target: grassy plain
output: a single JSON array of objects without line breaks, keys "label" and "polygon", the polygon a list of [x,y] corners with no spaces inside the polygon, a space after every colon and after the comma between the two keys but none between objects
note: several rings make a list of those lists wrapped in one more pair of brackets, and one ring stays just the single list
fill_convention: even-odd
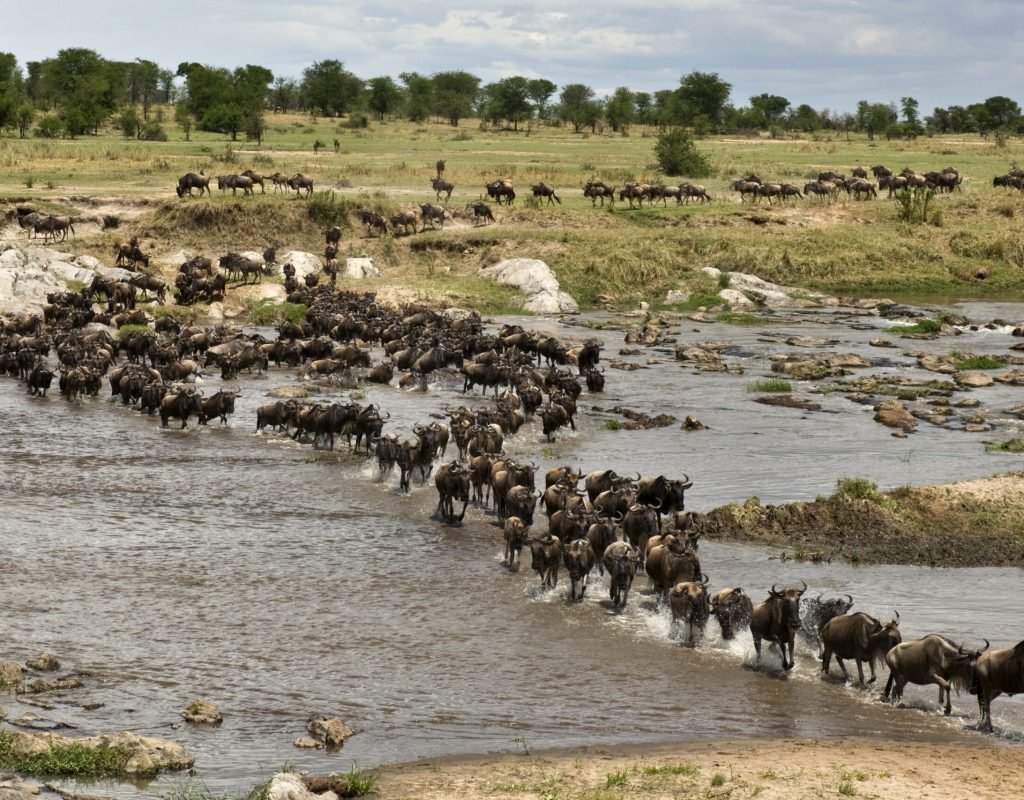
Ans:
[{"label": "grassy plain", "polygon": [[[252,168],[268,174],[302,172],[312,176],[318,193],[335,192],[334,216],[346,224],[342,255],[371,255],[384,269],[383,283],[448,295],[493,311],[506,305],[512,296],[476,276],[478,268],[508,257],[537,257],[549,262],[565,288],[586,307],[605,302],[625,308],[643,299],[659,306],[670,288],[713,294],[718,286],[699,270],[703,266],[753,273],[767,280],[844,295],[942,298],[995,296],[1018,299],[1024,294],[1024,194],[992,186],[992,178],[1024,160],[1024,143],[955,135],[894,142],[825,133],[802,139],[712,137],[698,141],[715,166],[715,175],[701,180],[715,200],[711,205],[593,208],[580,189],[592,175],[618,186],[631,179],[671,183],[652,165],[656,130],[635,126],[627,134],[573,134],[570,128],[537,127],[519,132],[488,130],[472,119],[455,128],[435,122],[369,121],[369,128],[349,128],[344,121],[269,114],[263,145],[193,131],[190,142],[170,124],[168,142],[135,142],[113,133],[73,140],[0,139],[0,198],[89,214],[124,212],[124,224],[69,246],[109,258],[114,245],[137,233],[158,260],[185,247],[212,255],[239,248],[260,250],[268,245],[321,252],[324,214],[309,215],[309,203],[278,192],[245,199],[217,193],[211,200],[178,200],[173,191],[177,177],[187,171],[226,174]],[[934,197],[930,222],[913,225],[898,221],[895,200],[796,201],[784,207],[741,203],[729,182],[751,170],[771,180],[803,184],[825,169],[848,170],[877,163],[925,171],[953,165],[965,176],[961,192]],[[362,204],[390,213],[435,198],[430,183],[438,157],[447,160],[446,178],[457,186],[449,205],[457,218],[442,231],[370,240],[344,212]],[[496,177],[512,178],[519,197],[512,208],[495,208],[498,224],[474,228],[464,206],[482,196],[484,183]],[[529,199],[529,184],[542,180],[557,188],[563,204],[544,208]],[[314,155],[314,140],[327,145]]]}]

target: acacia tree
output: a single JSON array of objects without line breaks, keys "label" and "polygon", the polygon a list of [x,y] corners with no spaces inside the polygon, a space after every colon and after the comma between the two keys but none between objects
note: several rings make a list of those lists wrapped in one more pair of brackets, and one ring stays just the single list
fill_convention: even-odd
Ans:
[{"label": "acacia tree", "polygon": [[400,88],[391,77],[381,76],[368,80],[366,88],[367,106],[376,116],[378,120],[383,120],[385,115],[395,113],[398,109],[401,101],[402,93]]},{"label": "acacia tree", "polygon": [[42,62],[40,73],[40,88],[43,95],[57,110],[57,115],[63,124],[65,133],[73,137],[88,132],[97,132],[101,124],[112,112],[115,106],[110,83],[110,72],[105,61],[95,51],[84,48],[67,48],[59,51],[56,57]]},{"label": "acacia tree", "polygon": [[907,136],[912,139],[916,138],[919,135],[921,128],[919,116],[919,103],[915,98],[908,96],[901,98],[901,107],[905,123],[904,128]]},{"label": "acacia tree", "polygon": [[423,122],[430,113],[433,102],[433,81],[429,78],[423,76],[416,72],[404,72],[399,76],[405,87],[405,97],[406,115],[411,122]]},{"label": "acacia tree", "polygon": [[480,78],[464,71],[439,72],[432,76],[433,90],[433,112],[446,119],[451,126],[457,127],[460,120],[471,115],[480,90]]},{"label": "acacia tree", "polygon": [[362,81],[345,69],[343,63],[337,60],[332,59],[313,63],[303,71],[301,86],[302,97],[309,108],[318,110],[323,116],[340,116],[353,108],[360,95],[363,86]]},{"label": "acacia tree", "polygon": [[545,79],[529,79],[527,86],[527,95],[535,108],[539,119],[543,120],[547,118],[548,113],[548,109],[547,105],[550,98],[557,89],[557,85],[550,81]]},{"label": "acacia tree", "polygon": [[518,129],[519,122],[526,120],[532,112],[533,108],[529,99],[529,92],[528,79],[521,76],[512,76],[504,78],[497,82],[487,85],[486,92],[488,97],[487,108],[487,116],[491,119],[496,121],[502,119],[512,123],[514,131]]},{"label": "acacia tree", "polygon": [[605,117],[615,133],[625,129],[634,121],[636,114],[635,95],[626,87],[618,87],[605,104]]},{"label": "acacia tree", "polygon": [[732,86],[720,78],[717,73],[706,73],[695,71],[681,78],[679,87],[675,93],[677,104],[676,108],[677,122],[686,125],[697,125],[700,121],[717,128],[721,123],[724,111],[729,99]]},{"label": "acacia tree", "polygon": [[569,122],[573,125],[575,133],[579,133],[582,127],[586,125],[593,126],[600,115],[600,104],[596,102],[594,90],[590,87],[583,84],[570,84],[564,86],[560,94],[560,111],[562,119]]},{"label": "acacia tree", "polygon": [[751,108],[760,116],[760,124],[765,127],[780,123],[785,116],[790,104],[788,99],[781,96],[764,93],[760,95],[750,97]]}]

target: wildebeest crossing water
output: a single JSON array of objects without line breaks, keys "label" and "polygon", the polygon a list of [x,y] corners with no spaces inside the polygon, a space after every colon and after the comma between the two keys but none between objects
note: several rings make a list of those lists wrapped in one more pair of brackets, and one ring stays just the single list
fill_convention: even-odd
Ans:
[{"label": "wildebeest crossing water", "polygon": [[[542,592],[525,550],[519,572],[505,570],[503,530],[472,504],[461,528],[428,519],[438,502],[432,481],[400,495],[396,475],[379,485],[376,462],[316,451],[270,432],[255,433],[256,409],[272,386],[295,384],[295,370],[272,368],[266,376],[241,374],[230,383],[241,388],[230,424],[176,430],[105,399],[32,398],[15,379],[0,380],[0,458],[7,483],[0,593],[7,611],[4,656],[22,662],[45,649],[86,674],[84,687],[38,715],[90,732],[129,729],[179,740],[198,756],[197,773],[213,791],[235,791],[282,764],[322,771],[455,753],[514,750],[520,737],[532,748],[676,739],[854,735],[953,740],[978,716],[974,697],[955,697],[950,721],[937,714],[933,688],[905,690],[913,711],[877,703],[880,685],[867,692],[820,681],[811,646],[797,639],[795,669],[784,676],[766,654],[767,674],[753,670],[750,634],[722,643],[713,620],[702,645],[683,647],[641,570],[622,613],[608,607],[608,578],[592,573],[584,602],[568,603],[565,570],[555,590]],[[843,406],[847,400],[821,398],[831,413],[804,420],[790,410],[751,409],[737,375],[697,376],[669,362],[630,373],[608,369],[605,398],[582,397],[577,434],[564,429],[550,446],[535,421],[505,443],[518,458],[629,474],[691,476],[686,507],[700,511],[756,493],[765,503],[829,492],[841,475],[869,475],[882,486],[943,481],[989,474],[1008,463],[983,452],[977,435],[924,430],[906,444]],[[976,648],[984,637],[1003,648],[1021,639],[1017,569],[950,570],[780,562],[761,549],[702,540],[700,556],[712,587],[742,586],[758,604],[772,584],[809,587],[807,595],[851,593],[858,609],[886,621],[899,609],[904,640],[936,630]],[[366,399],[392,414],[388,428],[405,431],[459,396],[460,385],[432,382],[426,394],[369,386]],[[595,403],[699,417],[711,430],[691,434],[674,428],[643,432],[607,431],[589,408]],[[337,755],[298,750],[292,745],[313,713],[337,714],[358,731]],[[226,720],[217,730],[176,727],[181,709],[199,695],[218,704]],[[1012,738],[1024,730],[1022,703],[1001,696],[993,704],[994,724]],[[748,373],[764,367],[755,330],[714,330],[748,352]],[[136,787],[88,786],[88,794],[137,796]],[[837,328],[810,320],[799,327],[802,335],[836,335]],[[144,790],[156,797],[181,780],[166,775]],[[977,352],[986,346],[981,334],[957,345]],[[14,696],[3,702],[12,718],[22,713]],[[602,331],[613,353],[622,335]],[[520,323],[555,330],[555,323],[530,319]],[[207,396],[220,386],[215,374],[207,379]],[[976,312],[981,318],[1015,314]]]}]

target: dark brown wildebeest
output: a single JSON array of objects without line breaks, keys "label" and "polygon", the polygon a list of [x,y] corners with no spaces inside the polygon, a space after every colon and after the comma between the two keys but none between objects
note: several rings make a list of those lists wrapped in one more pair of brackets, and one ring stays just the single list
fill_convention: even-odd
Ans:
[{"label": "dark brown wildebeest", "polygon": [[589,197],[592,201],[592,206],[596,206],[597,200],[600,199],[603,208],[606,196],[610,204],[614,206],[615,194],[615,187],[611,186],[599,181],[595,181],[591,180],[584,186],[583,191],[585,197]]},{"label": "dark brown wildebeest", "polygon": [[188,417],[194,414],[202,419],[203,410],[202,405],[202,397],[196,390],[184,389],[175,392],[166,394],[161,400],[159,410],[162,427],[167,427],[168,419],[173,416],[182,420],[181,429],[186,429]]},{"label": "dark brown wildebeest", "polygon": [[980,714],[978,729],[987,732],[992,732],[991,701],[1002,694],[1012,695],[1024,692],[1024,640],[1012,647],[983,652],[977,659],[974,666],[975,678],[970,691],[977,694]]},{"label": "dark brown wildebeest", "polygon": [[614,607],[620,609],[625,607],[641,554],[629,542],[619,541],[613,543],[607,547],[603,555],[603,564],[609,575],[609,589],[611,602]]},{"label": "dark brown wildebeest", "polygon": [[444,193],[445,195],[443,202],[447,203],[450,199],[452,193],[455,187],[453,183],[444,180],[439,177],[432,179],[431,186],[435,191],[437,200],[441,202],[441,194]]},{"label": "dark brown wildebeest", "polygon": [[207,195],[211,194],[209,186],[209,178],[202,171],[198,174],[190,172],[178,179],[176,191],[178,197],[183,198],[186,192],[191,198],[193,188],[200,188],[200,198],[205,191]]},{"label": "dark brown wildebeest", "polygon": [[504,535],[506,544],[505,559],[509,570],[518,569],[520,552],[528,537],[526,525],[519,517],[511,516],[506,519],[504,527]]},{"label": "dark brown wildebeest", "polygon": [[706,190],[705,186],[697,184],[683,183],[679,188],[684,202],[689,204],[690,198],[694,199],[702,204],[706,202],[710,204],[712,199]]},{"label": "dark brown wildebeest", "polygon": [[474,219],[474,226],[485,225],[489,222],[495,222],[495,218],[491,209],[484,201],[478,201],[470,204],[466,208],[473,211]]},{"label": "dark brown wildebeest", "polygon": [[438,159],[435,165],[437,176],[440,180],[444,174],[446,165],[446,160]]},{"label": "dark brown wildebeest", "polygon": [[311,195],[314,189],[312,178],[301,173],[297,173],[287,180],[287,184],[292,190],[296,191],[297,196],[302,196],[302,190],[305,189],[307,198]]},{"label": "dark brown wildebeest", "polygon": [[882,661],[889,650],[901,642],[901,635],[899,631],[899,615],[897,610],[894,619],[884,625],[878,620],[862,612],[858,612],[834,617],[822,627],[820,633],[824,650],[822,658],[822,676],[827,676],[831,660],[834,654],[845,679],[850,679],[843,659],[855,659],[860,684],[864,687],[863,661],[868,663],[871,675],[869,683],[874,683],[876,679],[875,664]]},{"label": "dark brown wildebeest", "polygon": [[[439,497],[438,505],[435,512],[443,516],[449,525],[463,520],[469,500],[469,491],[470,481],[468,472],[458,462],[454,461],[440,466],[435,475],[435,484]],[[461,512],[457,517],[454,511],[455,500],[463,503]]]},{"label": "dark brown wildebeest", "polygon": [[570,599],[583,601],[587,586],[589,573],[595,567],[596,557],[590,541],[584,537],[570,542],[564,552],[564,559],[571,581],[571,590]]},{"label": "dark brown wildebeest", "polygon": [[840,615],[847,614],[854,603],[852,596],[846,593],[845,597],[838,596],[825,599],[819,594],[816,598],[805,598],[801,604],[801,632],[817,646],[819,656],[821,643],[819,631],[829,620]]},{"label": "dark brown wildebeest", "polygon": [[231,175],[217,177],[218,188],[221,192],[229,188],[232,190],[233,195],[237,194],[237,188],[243,188],[243,195],[253,195],[253,182],[251,178],[241,175],[233,174]]},{"label": "dark brown wildebeest", "polygon": [[692,487],[693,483],[684,472],[682,479],[668,479],[663,475],[652,477],[640,478],[637,487],[637,502],[656,506],[661,514],[671,514],[685,509],[685,491]]},{"label": "dark brown wildebeest", "polygon": [[939,704],[944,706],[944,714],[951,715],[950,687],[956,688],[958,692],[970,688],[974,675],[974,662],[988,646],[979,651],[967,651],[939,634],[931,634],[922,638],[898,644],[887,653],[885,658],[890,674],[882,698],[896,703],[902,696],[903,689],[907,683],[922,685],[934,684],[939,686]]},{"label": "dark brown wildebeest", "polygon": [[762,639],[778,646],[781,651],[783,669],[790,670],[794,668],[794,645],[795,633],[800,624],[800,600],[807,587],[807,583],[803,582],[803,588],[799,590],[792,588],[784,589],[780,591],[773,584],[768,598],[754,608],[751,615],[750,628],[753,637],[757,661],[760,662]]},{"label": "dark brown wildebeest", "polygon": [[646,571],[653,584],[659,589],[663,597],[667,601],[671,590],[678,582],[695,582],[699,580],[701,573],[699,556],[693,550],[686,550],[680,545],[674,548],[666,536],[660,543],[652,547],[647,555],[645,566]]},{"label": "dark brown wildebeest", "polygon": [[326,245],[338,246],[342,236],[342,230],[341,226],[335,225],[328,229],[324,232]]},{"label": "dark brown wildebeest", "polygon": [[547,205],[551,205],[553,201],[561,205],[560,197],[559,199],[554,188],[549,186],[542,181],[538,184],[531,186],[532,195],[536,198],[547,198]]},{"label": "dark brown wildebeest", "polygon": [[707,591],[708,577],[701,575],[699,580],[688,582],[682,582],[675,584],[669,594],[669,602],[671,610],[673,624],[683,621],[687,626],[688,630],[687,643],[692,647],[695,643],[697,633],[703,636],[709,616],[710,608]]},{"label": "dark brown wildebeest", "polygon": [[423,203],[419,205],[421,212],[422,228],[426,228],[428,221],[432,229],[436,229],[435,222],[439,222],[441,230],[443,228],[446,212],[443,206],[434,205],[429,203]]},{"label": "dark brown wildebeest", "polygon": [[758,189],[761,183],[747,180],[741,179],[732,182],[731,188],[740,194],[741,204],[744,200],[745,195],[749,194],[752,196],[752,200],[756,200]]},{"label": "dark brown wildebeest", "polygon": [[366,228],[368,236],[372,236],[376,233],[377,237],[388,232],[386,219],[380,213],[366,208],[360,208],[353,212],[360,221]]},{"label": "dark brown wildebeest", "polygon": [[276,172],[269,177],[272,182],[275,191],[284,191],[289,185],[289,177],[283,173],[279,172]]},{"label": "dark brown wildebeest", "polygon": [[489,198],[495,200],[500,206],[503,202],[510,205],[514,202],[516,196],[512,182],[508,179],[498,179],[486,185],[486,190]]},{"label": "dark brown wildebeest", "polygon": [[241,176],[247,177],[252,181],[252,185],[259,185],[261,188],[261,194],[266,192],[264,183],[265,179],[263,173],[248,169],[241,173]]},{"label": "dark brown wildebeest", "polygon": [[412,229],[411,233],[414,234],[417,232],[416,223],[416,216],[415,212],[409,211],[401,211],[394,214],[390,217],[390,222],[392,229],[397,232],[400,227],[404,233],[408,234],[410,225]]},{"label": "dark brown wildebeest", "polygon": [[726,587],[715,593],[711,599],[711,611],[719,622],[724,640],[730,640],[734,638],[736,631],[749,625],[753,609],[752,601],[742,588],[736,587]]},{"label": "dark brown wildebeest", "polygon": [[202,400],[202,412],[199,423],[205,426],[210,419],[220,418],[222,425],[226,425],[228,415],[234,413],[235,407],[235,401],[238,395],[238,391],[220,390],[211,397]]},{"label": "dark brown wildebeest", "polygon": [[556,587],[562,552],[562,543],[558,538],[550,534],[546,534],[540,538],[528,540],[532,556],[532,567],[540,577],[542,587],[549,588]]}]

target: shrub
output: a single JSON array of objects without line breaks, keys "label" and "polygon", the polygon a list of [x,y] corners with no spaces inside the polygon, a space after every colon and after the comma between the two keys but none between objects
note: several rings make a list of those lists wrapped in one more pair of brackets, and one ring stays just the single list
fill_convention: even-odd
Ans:
[{"label": "shrub", "polygon": [[876,484],[868,479],[864,478],[845,477],[837,480],[836,496],[845,496],[860,499],[876,501],[880,498]]},{"label": "shrub", "polygon": [[45,115],[39,119],[35,132],[35,135],[42,138],[56,138],[60,136],[63,126],[59,118],[54,115]]},{"label": "shrub", "polygon": [[138,138],[143,141],[153,141],[166,142],[168,137],[166,132],[159,122],[155,121],[150,121],[143,126],[139,132]]},{"label": "shrub", "polygon": [[714,172],[709,158],[698,150],[692,137],[685,130],[676,129],[660,133],[655,142],[654,153],[658,166],[666,175],[674,176],[684,175],[697,178],[709,176]]},{"label": "shrub", "polygon": [[896,202],[897,220],[915,224],[922,224],[928,221],[928,206],[934,195],[934,190],[926,187],[915,187],[911,189],[905,188],[896,194]]},{"label": "shrub", "polygon": [[922,319],[910,325],[889,326],[884,332],[902,335],[917,334],[928,334],[941,332],[941,321],[933,319]]},{"label": "shrub", "polygon": [[751,382],[747,386],[747,392],[778,393],[788,393],[792,391],[792,387],[789,381],[783,379],[773,378],[766,378]]}]

